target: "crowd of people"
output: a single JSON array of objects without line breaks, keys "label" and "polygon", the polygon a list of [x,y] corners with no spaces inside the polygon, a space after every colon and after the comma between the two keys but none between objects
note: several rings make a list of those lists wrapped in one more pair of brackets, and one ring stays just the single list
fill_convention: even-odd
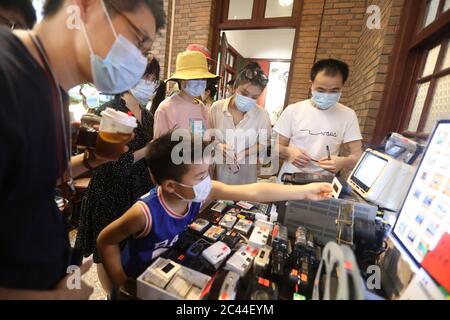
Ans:
[{"label": "crowd of people", "polygon": [[[283,164],[279,176],[286,172],[329,172],[334,174],[353,167],[361,155],[362,138],[355,112],[338,102],[350,72],[346,63],[332,59],[318,61],[311,69],[311,98],[286,107],[273,129],[268,113],[257,101],[267,87],[269,79],[257,62],[251,62],[241,69],[223,94],[225,98],[217,101],[219,77],[210,71],[211,58],[206,48],[195,44],[178,54],[175,73],[165,81],[161,81],[158,60],[148,56],[157,33],[165,26],[163,1],[135,0],[114,0],[78,1],[82,20],[80,29],[66,28],[68,0],[54,0],[45,2],[43,20],[36,25],[30,1],[7,1],[0,5],[0,36],[0,150],[0,298],[49,299],[87,299],[93,291],[85,282],[78,291],[67,288],[67,269],[74,257],[62,217],[55,202],[55,187],[69,191],[73,179],[83,174],[91,174],[90,184],[83,198],[75,247],[86,257],[93,256],[101,283],[109,295],[130,277],[136,277],[161,253],[171,247],[205,204],[214,199],[268,202],[296,199],[322,200],[330,198],[331,185],[322,183],[300,186],[257,183],[262,155],[278,154]],[[115,99],[99,108],[96,113],[112,108],[137,118],[137,127],[119,159],[105,159],[90,151],[72,157],[69,142],[68,90],[78,85],[90,82],[102,92],[115,95]],[[189,150],[188,162],[177,164],[173,161],[173,150],[181,145],[184,151]],[[186,141],[172,139],[177,130],[195,138]],[[206,161],[204,151],[209,148],[214,159],[219,155],[223,161]],[[172,94],[168,94],[167,85],[179,87]],[[82,273],[89,269],[90,262],[81,265]],[[194,149],[202,150],[200,158]]]}]

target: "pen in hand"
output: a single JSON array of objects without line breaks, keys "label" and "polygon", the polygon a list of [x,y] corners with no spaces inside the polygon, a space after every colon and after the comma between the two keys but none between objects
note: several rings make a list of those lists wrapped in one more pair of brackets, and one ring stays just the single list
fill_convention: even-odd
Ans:
[{"label": "pen in hand", "polygon": [[331,155],[329,146],[327,144],[326,148],[328,157],[328,160],[331,160]]}]

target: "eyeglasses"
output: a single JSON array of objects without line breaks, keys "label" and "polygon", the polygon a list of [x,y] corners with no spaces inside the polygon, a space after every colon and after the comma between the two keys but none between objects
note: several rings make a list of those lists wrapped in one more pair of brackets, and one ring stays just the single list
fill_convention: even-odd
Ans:
[{"label": "eyeglasses", "polygon": [[153,39],[140,30],[141,29],[133,23],[129,17],[120,11],[117,7],[113,2],[114,1],[107,1],[110,5],[114,10],[114,11],[125,19],[131,28],[131,29],[138,41],[137,47],[139,48],[145,57],[149,56],[151,53],[151,49],[153,45]]},{"label": "eyeglasses", "polygon": [[10,28],[10,30],[21,29],[26,29],[22,24],[11,20],[5,17],[0,15],[0,24],[4,24]]},{"label": "eyeglasses", "polygon": [[267,86],[268,82],[269,81],[267,76],[261,71],[263,70],[255,70],[247,69],[243,75],[249,80],[253,80],[258,82],[259,83],[264,86]]}]

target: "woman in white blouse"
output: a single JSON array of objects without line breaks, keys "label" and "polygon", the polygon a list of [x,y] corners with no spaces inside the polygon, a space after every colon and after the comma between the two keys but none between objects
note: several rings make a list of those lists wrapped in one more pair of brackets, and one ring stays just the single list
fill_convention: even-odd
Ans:
[{"label": "woman in white blouse", "polygon": [[[269,81],[258,63],[249,63],[240,73],[236,79],[234,86],[234,94],[229,98],[215,102],[209,111],[209,119],[210,127],[214,130],[217,143],[215,148],[216,154],[215,179],[228,184],[247,184],[256,182],[258,175],[258,160],[266,154],[266,149],[271,137],[271,122],[268,112],[257,104],[257,100],[263,93]],[[218,161],[218,155],[223,155],[223,162]]]}]

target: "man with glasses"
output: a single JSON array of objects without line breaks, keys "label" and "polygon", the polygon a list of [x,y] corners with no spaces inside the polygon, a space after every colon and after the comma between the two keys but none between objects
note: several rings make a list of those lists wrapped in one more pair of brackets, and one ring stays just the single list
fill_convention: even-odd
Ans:
[{"label": "man with glasses", "polygon": [[32,4],[32,0],[2,0],[0,3],[0,26],[5,26],[11,30],[20,29],[32,29],[36,21],[36,13]]},{"label": "man with glasses", "polygon": [[[362,154],[362,138],[357,117],[353,110],[339,103],[342,91],[349,75],[349,66],[340,60],[328,59],[316,62],[311,71],[311,99],[300,102],[287,107],[274,127],[279,136],[280,158],[285,161],[279,175],[280,180],[284,173],[304,172],[309,173],[336,173],[344,169],[350,169],[354,167]],[[348,152],[349,156],[340,156],[340,151],[342,144]]]},{"label": "man with glasses", "polygon": [[[61,183],[63,191],[73,178],[108,161],[97,157],[93,153],[71,158],[68,118],[68,89],[87,82],[93,82],[99,91],[110,94],[122,93],[134,87],[143,76],[147,65],[145,54],[149,52],[157,32],[166,23],[162,0],[47,0],[44,6],[44,19],[30,31],[23,31],[0,28],[0,93],[0,191],[0,299],[87,299],[93,290],[81,281],[81,289],[70,290],[67,285],[67,269],[72,259],[67,233],[55,201],[55,187]],[[87,271],[89,265],[82,265],[81,272]]]}]

